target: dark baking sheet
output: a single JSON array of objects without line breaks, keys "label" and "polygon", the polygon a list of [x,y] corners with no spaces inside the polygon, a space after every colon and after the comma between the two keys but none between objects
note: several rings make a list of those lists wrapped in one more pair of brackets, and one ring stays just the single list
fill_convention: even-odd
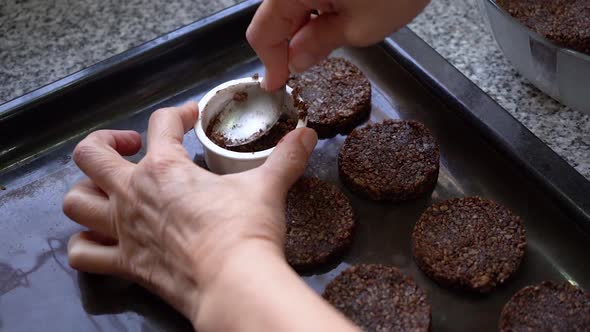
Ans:
[{"label": "dark baking sheet", "polygon": [[[425,123],[440,142],[442,156],[439,182],[431,197],[402,205],[379,204],[360,199],[346,191],[352,201],[360,223],[353,247],[343,258],[342,263],[305,278],[313,288],[321,292],[327,282],[348,265],[363,262],[394,264],[415,278],[427,292],[433,308],[433,331],[495,330],[501,307],[513,293],[525,285],[547,279],[566,280],[590,289],[590,276],[585,266],[590,239],[583,231],[590,222],[588,215],[590,184],[507,113],[408,30],[402,30],[380,45],[364,49],[346,49],[336,52],[360,66],[373,83],[373,122],[388,118],[416,119]],[[123,331],[190,330],[190,325],[165,304],[139,287],[111,278],[76,273],[67,265],[66,250],[67,238],[81,229],[61,213],[61,200],[68,188],[83,177],[71,160],[72,147],[89,131],[102,127],[133,129],[145,133],[148,116],[159,107],[177,105],[189,99],[197,100],[208,90],[223,81],[264,71],[242,36],[258,2],[249,1],[108,60],[20,98],[0,106],[0,184],[7,187],[0,194],[0,329],[8,331],[36,330],[63,331],[76,330]],[[480,195],[502,202],[524,218],[529,246],[522,267],[511,280],[488,296],[477,296],[440,288],[419,272],[410,255],[410,231],[421,213],[429,204],[448,198],[467,195]],[[318,144],[307,172],[339,185],[336,157],[344,137],[339,137]],[[186,135],[185,146],[192,155],[199,155],[202,151],[193,132]]]}]

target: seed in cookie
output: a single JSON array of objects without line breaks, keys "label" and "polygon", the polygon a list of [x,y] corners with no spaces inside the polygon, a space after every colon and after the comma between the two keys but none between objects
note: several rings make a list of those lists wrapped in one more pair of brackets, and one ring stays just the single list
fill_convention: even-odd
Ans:
[{"label": "seed in cookie", "polygon": [[514,295],[504,307],[500,316],[499,327],[500,332],[519,331],[590,331],[590,294],[566,282],[558,283],[546,281],[539,284],[525,287]]},{"label": "seed in cookie", "polygon": [[355,224],[353,208],[348,198],[334,185],[313,177],[306,177],[299,180],[288,193],[286,214],[287,226],[285,253],[288,263],[295,269],[299,271],[309,270],[329,261],[351,246]]},{"label": "seed in cookie", "polygon": [[345,185],[352,191],[373,200],[399,202],[417,198],[430,193],[434,188],[438,179],[440,154],[438,144],[427,128],[421,123],[416,121],[394,120],[387,120],[381,123],[371,124],[364,127],[355,129],[346,139],[339,153],[338,164],[340,177]]},{"label": "seed in cookie", "polygon": [[371,84],[357,66],[342,58],[328,58],[319,64],[302,73],[293,75],[289,78],[288,85],[299,90],[302,98],[308,104],[308,127],[313,128],[321,139],[348,133],[357,126],[369,118],[371,107]]},{"label": "seed in cookie", "polygon": [[380,265],[357,265],[346,270],[328,284],[323,296],[326,300],[362,329],[366,331],[430,331],[431,323],[431,308],[427,300],[425,292],[421,290],[413,280],[395,267]]},{"label": "seed in cookie", "polygon": [[418,267],[429,277],[440,284],[484,293],[488,292],[508,279],[518,268],[524,255],[526,245],[525,232],[521,219],[506,208],[492,201],[478,197],[455,198],[430,206],[422,215],[414,228],[412,236],[412,252]]}]

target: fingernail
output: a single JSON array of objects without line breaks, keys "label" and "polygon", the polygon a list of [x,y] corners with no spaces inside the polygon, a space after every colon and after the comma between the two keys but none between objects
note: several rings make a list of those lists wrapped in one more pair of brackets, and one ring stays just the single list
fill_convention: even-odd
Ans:
[{"label": "fingernail", "polygon": [[314,130],[310,129],[304,129],[302,134],[301,137],[301,141],[307,151],[308,154],[312,154],[311,153],[314,149],[317,143],[318,139],[317,135]]},{"label": "fingernail", "polygon": [[289,63],[289,68],[290,72],[296,74],[304,71],[314,65],[318,61],[315,57],[310,54],[306,53],[299,53],[294,56]]}]

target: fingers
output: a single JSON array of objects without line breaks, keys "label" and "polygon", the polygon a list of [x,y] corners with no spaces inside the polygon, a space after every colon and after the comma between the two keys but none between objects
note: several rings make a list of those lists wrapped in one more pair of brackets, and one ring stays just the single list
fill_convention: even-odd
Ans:
[{"label": "fingers", "polygon": [[289,68],[291,72],[296,73],[302,72],[319,62],[326,57],[335,49],[344,45],[346,41],[343,28],[344,22],[344,17],[337,14],[323,14],[311,20],[297,32],[291,40],[289,54]]},{"label": "fingers", "polygon": [[257,11],[246,33],[247,39],[256,52],[266,68],[266,72],[265,77],[262,83],[262,87],[272,92],[284,85],[288,78],[289,73],[288,68],[288,41],[299,28],[309,19],[310,13],[312,8],[308,8],[298,1],[286,0],[266,0],[261,5]]},{"label": "fingers", "polygon": [[113,239],[117,239],[116,229],[112,223],[110,216],[110,210],[108,197],[90,180],[86,179],[76,184],[66,195],[64,199],[63,208],[64,214],[74,221],[102,235]]},{"label": "fingers", "polygon": [[268,179],[268,183],[271,187],[281,191],[281,194],[286,193],[289,189],[301,176],[306,168],[307,162],[317,142],[318,138],[314,130],[307,128],[301,128],[289,133],[275,149],[266,161],[257,171],[262,173]]},{"label": "fingers", "polygon": [[198,104],[194,102],[189,102],[179,107],[173,107],[160,109],[153,113],[150,118],[147,137],[148,153],[152,151],[162,152],[163,151],[183,151],[183,149],[178,149],[178,145],[181,147],[184,135],[188,131],[193,128],[198,116]]},{"label": "fingers", "polygon": [[68,258],[70,266],[75,269],[80,271],[98,274],[105,274],[123,276],[123,271],[119,262],[119,250],[118,246],[106,245],[102,244],[97,236],[91,232],[82,232],[71,237],[68,243]]},{"label": "fingers", "polygon": [[91,178],[96,185],[106,192],[115,191],[122,188],[122,184],[128,176],[128,173],[134,165],[122,158],[121,155],[133,155],[141,148],[141,137],[137,132],[131,131],[101,130],[92,133],[79,143],[76,147],[73,154],[73,158],[75,162],[86,175]]}]

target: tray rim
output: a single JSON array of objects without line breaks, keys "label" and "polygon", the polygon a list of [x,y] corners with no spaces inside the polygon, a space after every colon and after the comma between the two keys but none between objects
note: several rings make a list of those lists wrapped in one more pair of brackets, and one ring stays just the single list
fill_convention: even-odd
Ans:
[{"label": "tray rim", "polygon": [[159,49],[166,48],[181,41],[189,35],[197,34],[204,30],[223,23],[235,16],[239,16],[249,10],[254,10],[263,0],[246,0],[242,2],[202,18],[192,23],[180,27],[137,46],[112,56],[59,79],[0,104],[0,122],[8,119],[27,108],[35,106],[51,98],[64,94],[81,86],[101,78],[118,69],[133,65],[138,62],[149,53]]},{"label": "tray rim", "polygon": [[[403,29],[384,40],[382,46],[391,56],[447,105],[459,111],[459,115],[470,124],[476,127],[485,139],[512,161],[525,170],[527,174],[556,200],[559,206],[565,210],[566,214],[576,221],[576,225],[590,237],[590,182],[518,120],[424,41],[409,29]],[[518,145],[518,141],[510,139],[516,131],[520,140],[527,142],[526,147]],[[469,91],[461,91],[463,86],[470,86]]]},{"label": "tray rim", "polygon": [[[544,190],[548,192],[584,232],[590,235],[590,182],[558,155],[515,118],[425,42],[408,28],[404,28],[384,39],[379,45],[416,79],[439,98],[448,106],[458,110],[458,114],[471,125],[475,126],[486,140],[526,172]],[[0,121],[6,121],[22,112],[27,112],[44,103],[53,100],[95,81],[99,80],[117,71],[134,66],[152,54],[180,43],[188,37],[255,11],[261,0],[247,0],[242,2],[116,55],[0,105]],[[526,151],[510,138],[510,131],[518,131],[519,138],[527,141]]]}]

